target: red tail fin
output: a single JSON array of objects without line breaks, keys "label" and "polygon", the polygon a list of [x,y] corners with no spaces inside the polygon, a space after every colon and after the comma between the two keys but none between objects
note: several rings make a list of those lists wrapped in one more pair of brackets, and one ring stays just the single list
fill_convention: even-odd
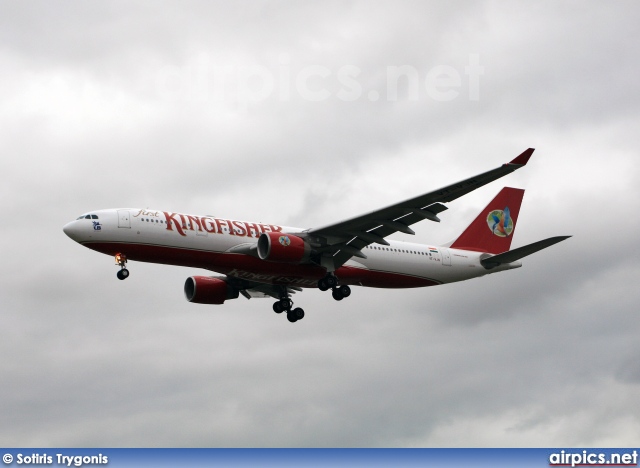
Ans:
[{"label": "red tail fin", "polygon": [[505,187],[498,194],[456,240],[452,243],[451,248],[485,252],[496,254],[508,251],[510,247],[524,193],[524,190],[515,188]]}]

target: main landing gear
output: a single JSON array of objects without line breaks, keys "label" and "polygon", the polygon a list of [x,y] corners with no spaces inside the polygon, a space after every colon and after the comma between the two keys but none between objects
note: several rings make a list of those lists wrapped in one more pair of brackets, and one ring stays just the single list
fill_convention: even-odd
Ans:
[{"label": "main landing gear", "polygon": [[128,278],[129,276],[129,271],[125,267],[127,260],[125,255],[119,253],[114,256],[116,257],[115,258],[116,264],[120,266],[121,268],[117,273],[117,278],[120,280],[124,280]]},{"label": "main landing gear", "polygon": [[287,318],[289,322],[293,323],[304,318],[305,314],[303,308],[293,308],[293,302],[288,293],[286,287],[282,287],[280,299],[273,304],[273,311],[279,314],[285,311],[287,312]]},{"label": "main landing gear", "polygon": [[327,291],[328,289],[332,289],[332,296],[337,302],[345,298],[350,296],[351,290],[348,285],[338,285],[338,280],[336,276],[332,274],[328,274],[328,275],[318,281],[318,288],[322,291]]}]

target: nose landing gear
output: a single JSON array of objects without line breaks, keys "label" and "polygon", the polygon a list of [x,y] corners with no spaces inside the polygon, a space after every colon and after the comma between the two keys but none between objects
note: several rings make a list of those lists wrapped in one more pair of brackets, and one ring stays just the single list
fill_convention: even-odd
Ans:
[{"label": "nose landing gear", "polygon": [[124,280],[129,277],[129,271],[125,267],[127,260],[126,256],[123,254],[119,253],[115,255],[115,258],[116,264],[120,266],[121,268],[117,273],[117,278],[120,280]]}]

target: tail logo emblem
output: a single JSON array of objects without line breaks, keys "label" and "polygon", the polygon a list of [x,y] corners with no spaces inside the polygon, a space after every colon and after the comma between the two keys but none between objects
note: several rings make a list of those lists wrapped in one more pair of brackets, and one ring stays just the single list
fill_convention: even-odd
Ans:
[{"label": "tail logo emblem", "polygon": [[291,242],[289,237],[287,236],[280,236],[279,239],[279,243],[284,246],[289,246]]},{"label": "tail logo emblem", "polygon": [[508,207],[503,210],[495,210],[490,212],[487,217],[487,223],[492,233],[497,236],[502,237],[508,237],[513,232],[514,226],[513,220],[510,216],[510,211]]}]

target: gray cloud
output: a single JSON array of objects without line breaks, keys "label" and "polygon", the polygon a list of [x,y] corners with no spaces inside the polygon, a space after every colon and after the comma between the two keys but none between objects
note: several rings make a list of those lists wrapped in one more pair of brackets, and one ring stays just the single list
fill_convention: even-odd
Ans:
[{"label": "gray cloud", "polygon": [[[4,2],[0,8],[0,149],[3,264],[0,283],[2,340],[0,344],[0,440],[4,446],[629,446],[640,436],[640,414],[637,409],[638,367],[637,216],[638,138],[637,27],[640,10],[634,2],[593,3],[579,10],[567,3],[479,2],[324,3],[247,2],[238,5],[204,2],[170,4]],[[355,289],[349,300],[338,303],[311,289],[295,297],[308,316],[294,326],[272,313],[270,301],[242,299],[211,307],[188,304],[182,296],[183,281],[198,270],[132,263],[130,280],[117,282],[112,259],[79,247],[63,235],[61,226],[87,210],[121,206],[140,206],[306,226],[321,225],[390,204],[501,164],[531,145],[538,148],[528,168],[450,204],[441,224],[419,224],[415,241],[443,243],[455,237],[503,185],[527,188],[514,247],[555,235],[573,234],[573,239],[524,260],[523,268],[467,282],[417,290]],[[428,95],[426,75],[439,65],[460,76],[457,98],[443,102]],[[419,95],[413,100],[408,80],[400,80],[397,101],[387,101],[389,66],[410,66],[419,76]],[[327,90],[331,96],[317,103],[305,99],[296,87],[296,76],[310,66],[325,67],[331,75],[307,82],[312,91]],[[337,94],[348,89],[337,75],[344,66],[357,67],[361,96],[349,102]],[[474,54],[482,67],[478,100],[469,99],[469,75],[464,72]],[[260,69],[273,74],[274,91],[256,100],[263,83],[256,75],[239,88],[243,73]],[[215,81],[225,66],[233,71],[222,96],[215,96]]]}]

